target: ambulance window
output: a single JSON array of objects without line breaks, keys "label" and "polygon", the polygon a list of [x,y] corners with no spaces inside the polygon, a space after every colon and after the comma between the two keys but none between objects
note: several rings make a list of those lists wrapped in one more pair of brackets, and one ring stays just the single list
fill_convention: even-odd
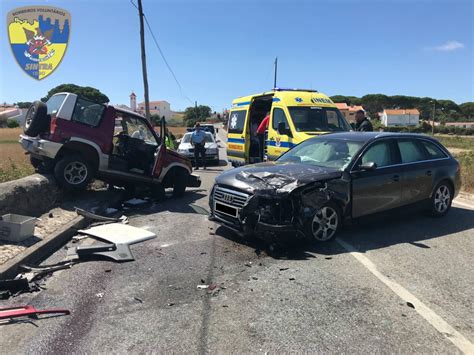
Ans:
[{"label": "ambulance window", "polygon": [[273,111],[273,115],[272,126],[274,130],[277,130],[280,122],[284,122],[285,124],[285,128],[287,128],[288,130],[289,126],[288,121],[284,111],[283,110],[279,108],[275,108]]},{"label": "ambulance window", "polygon": [[232,111],[230,114],[228,125],[229,129],[229,133],[242,133],[244,128],[245,123],[245,119],[247,111],[245,110],[241,110],[237,111]]}]

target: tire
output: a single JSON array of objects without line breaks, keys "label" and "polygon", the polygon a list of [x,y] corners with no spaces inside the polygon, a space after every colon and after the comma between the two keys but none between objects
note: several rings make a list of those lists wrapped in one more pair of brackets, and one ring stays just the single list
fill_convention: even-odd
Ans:
[{"label": "tire", "polygon": [[312,217],[308,222],[306,226],[305,235],[308,241],[326,242],[335,238],[339,229],[342,224],[341,212],[339,207],[333,202],[328,202],[321,207]]},{"label": "tire", "polygon": [[150,187],[153,198],[159,201],[163,200],[165,197],[165,190],[162,184],[155,184]]},{"label": "tire", "polygon": [[433,217],[442,217],[446,215],[450,210],[453,198],[453,191],[450,183],[446,181],[441,181],[435,188],[431,198],[431,203],[430,212]]},{"label": "tire", "polygon": [[40,101],[34,101],[27,111],[25,118],[25,121],[23,129],[25,134],[32,137],[36,137],[41,133],[49,131],[50,127],[50,117],[47,113],[47,108],[46,104]]},{"label": "tire", "polygon": [[176,197],[182,197],[184,196],[187,184],[188,177],[188,173],[183,170],[179,171],[175,178],[175,182],[173,188],[173,196]]},{"label": "tire", "polygon": [[85,190],[93,177],[93,169],[88,161],[80,155],[75,154],[71,154],[64,157],[55,164],[54,173],[57,182],[64,188],[71,191],[76,191]]},{"label": "tire", "polygon": [[30,161],[31,165],[36,169],[34,170],[39,170],[41,167],[43,163],[44,162],[40,159],[30,156]]}]

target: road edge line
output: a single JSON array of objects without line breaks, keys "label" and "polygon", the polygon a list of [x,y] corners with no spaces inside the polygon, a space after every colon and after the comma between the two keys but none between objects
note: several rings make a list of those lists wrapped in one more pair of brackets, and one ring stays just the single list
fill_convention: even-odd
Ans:
[{"label": "road edge line", "polygon": [[410,292],[394,281],[391,280],[379,271],[374,263],[354,247],[350,244],[337,238],[335,241],[345,249],[367,269],[376,277],[392,290],[396,295],[400,297],[403,301],[410,302],[414,305],[417,312],[440,333],[447,339],[451,341],[459,350],[466,354],[474,354],[474,346],[469,340],[456,330],[443,319]]}]

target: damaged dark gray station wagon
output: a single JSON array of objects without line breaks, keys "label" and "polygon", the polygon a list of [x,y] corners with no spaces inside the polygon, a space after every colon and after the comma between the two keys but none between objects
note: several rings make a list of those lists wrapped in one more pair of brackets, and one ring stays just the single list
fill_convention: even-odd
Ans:
[{"label": "damaged dark gray station wagon", "polygon": [[423,135],[368,132],[349,132],[326,135],[307,140],[281,156],[277,161],[246,166],[230,170],[217,177],[210,197],[211,219],[244,235],[274,236],[282,233],[299,234],[312,240],[327,241],[333,238],[344,219],[364,216],[411,204],[424,203],[435,217],[443,216],[450,210],[452,199],[458,194],[460,187],[460,165],[438,141]]}]

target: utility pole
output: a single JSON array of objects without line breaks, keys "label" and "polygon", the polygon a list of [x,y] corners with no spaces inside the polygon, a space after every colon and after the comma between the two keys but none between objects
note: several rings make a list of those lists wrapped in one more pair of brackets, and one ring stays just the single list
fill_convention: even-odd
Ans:
[{"label": "utility pole", "polygon": [[145,115],[148,121],[150,121],[149,95],[148,86],[147,72],[146,63],[145,44],[144,33],[144,22],[143,17],[144,17],[142,5],[142,0],[138,0],[138,6],[140,21],[140,29],[141,51],[142,68],[143,76],[144,89],[145,107]]},{"label": "utility pole", "polygon": [[433,101],[433,108],[432,123],[432,135],[434,135],[435,115],[435,111],[436,101]]},{"label": "utility pole", "polygon": [[274,64],[274,83],[273,88],[276,88],[277,82],[277,71],[278,63],[278,59],[276,56]]},{"label": "utility pole", "polygon": [[195,101],[195,108],[196,122],[197,123],[199,118],[198,115],[197,105],[197,101]]}]

